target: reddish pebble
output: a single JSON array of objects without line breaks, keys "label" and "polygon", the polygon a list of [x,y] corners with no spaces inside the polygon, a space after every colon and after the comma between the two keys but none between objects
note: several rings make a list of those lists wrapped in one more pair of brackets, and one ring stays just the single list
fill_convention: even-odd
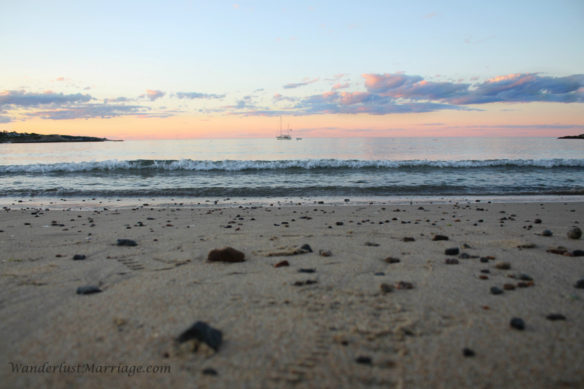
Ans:
[{"label": "reddish pebble", "polygon": [[274,265],[275,269],[276,268],[288,266],[290,265],[288,261],[286,260],[284,260],[275,264]]}]

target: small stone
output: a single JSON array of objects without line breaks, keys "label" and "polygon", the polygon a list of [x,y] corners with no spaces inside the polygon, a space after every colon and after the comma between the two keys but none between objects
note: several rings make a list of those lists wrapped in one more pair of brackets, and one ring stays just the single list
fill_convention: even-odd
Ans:
[{"label": "small stone", "polygon": [[365,246],[374,247],[376,247],[381,246],[377,243],[373,242],[367,242],[366,241]]},{"label": "small stone", "polygon": [[553,236],[553,234],[551,230],[547,229],[542,231],[541,235],[545,237],[549,237]]},{"label": "small stone", "polygon": [[572,227],[568,232],[567,234],[568,238],[578,240],[576,239],[580,239],[582,235],[582,231],[581,230],[579,227]]},{"label": "small stone", "polygon": [[275,266],[273,267],[277,268],[281,267],[290,266],[289,262],[286,260],[284,260],[279,262],[273,265]]},{"label": "small stone", "polygon": [[392,264],[396,263],[400,263],[400,259],[392,257],[388,257],[384,259],[384,262]]},{"label": "small stone", "polygon": [[319,255],[324,257],[328,257],[332,256],[332,252],[330,250],[326,250],[322,249],[320,250],[319,251]]},{"label": "small stone", "polygon": [[338,226],[341,226],[345,224],[341,221],[334,223]]},{"label": "small stone", "polygon": [[207,375],[213,376],[217,376],[218,374],[218,373],[215,369],[211,368],[205,368],[204,370],[203,368],[202,374]]},{"label": "small stone", "polygon": [[245,254],[240,251],[230,247],[226,247],[222,249],[214,249],[209,252],[207,260],[210,262],[223,262],[232,263],[241,262],[245,261]]},{"label": "small stone", "polygon": [[580,257],[584,256],[584,250],[574,250],[571,254],[572,257]]},{"label": "small stone", "polygon": [[449,240],[449,237],[444,235],[433,235],[435,236],[431,239],[434,241],[445,241]]},{"label": "small stone", "polygon": [[382,283],[380,286],[380,289],[383,294],[385,294],[393,292],[394,289],[393,286],[390,285],[386,283]]},{"label": "small stone", "polygon": [[137,246],[137,245],[136,241],[129,239],[118,239],[117,242],[117,246],[126,246],[130,247]]},{"label": "small stone", "polygon": [[503,294],[503,290],[497,287],[491,287],[490,290],[491,294],[496,295],[498,295]]},{"label": "small stone", "polygon": [[375,272],[374,275],[377,276],[383,276],[386,274],[383,272]]},{"label": "small stone", "polygon": [[316,271],[315,269],[311,268],[300,268],[298,271],[298,272],[303,273],[315,273]]},{"label": "small stone", "polygon": [[467,348],[463,348],[462,352],[464,357],[473,357],[475,356],[475,352],[471,349]]},{"label": "small stone", "polygon": [[86,255],[78,254],[77,254],[73,256],[73,260],[84,260],[86,259]]},{"label": "small stone", "polygon": [[459,248],[455,247],[456,248],[449,248],[444,251],[445,255],[458,255],[459,253]]},{"label": "small stone", "polygon": [[506,290],[514,290],[516,289],[515,285],[508,283],[507,283],[503,285],[503,289]]},{"label": "small stone", "polygon": [[179,335],[180,336],[176,339],[178,343],[183,343],[193,339],[195,339],[206,344],[217,352],[222,342],[222,332],[216,329],[201,321],[198,321],[189,328]]},{"label": "small stone", "polygon": [[404,242],[414,242],[415,240],[415,238],[411,237],[405,237],[401,240]]},{"label": "small stone", "polygon": [[542,222],[542,220],[538,218],[537,217],[534,221],[534,224],[541,224]]},{"label": "small stone", "polygon": [[397,289],[413,289],[414,287],[412,283],[404,281],[401,281],[397,283],[396,286]]},{"label": "small stone", "polygon": [[584,279],[581,279],[577,281],[575,285],[574,283],[574,287],[580,289],[584,289]]},{"label": "small stone", "polygon": [[506,262],[500,262],[495,265],[495,267],[498,269],[503,270],[507,270],[511,269],[511,267],[510,263]]},{"label": "small stone", "polygon": [[519,318],[512,318],[510,322],[510,324],[511,328],[519,330],[524,330],[525,328],[525,323],[523,319]]},{"label": "small stone", "polygon": [[445,260],[445,264],[452,265],[459,264],[459,263],[458,259],[453,258],[449,258]]},{"label": "small stone", "polygon": [[365,364],[370,365],[372,364],[372,360],[371,357],[365,356],[360,356],[356,358],[356,362],[360,364]]},{"label": "small stone", "polygon": [[313,251],[310,245],[306,244],[304,244],[299,248],[302,250],[303,250],[308,253],[312,253]]},{"label": "small stone", "polygon": [[546,252],[560,255],[564,255],[568,253],[568,251],[565,247],[559,246],[558,247],[554,247],[547,250],[546,251]]},{"label": "small stone", "polygon": [[546,316],[547,319],[551,321],[553,321],[562,320],[562,321],[566,320],[566,318],[565,316],[561,314],[554,313]]},{"label": "small stone", "polygon": [[86,295],[98,293],[102,292],[102,291],[99,287],[90,285],[86,286],[81,286],[77,288],[76,293],[82,295]]}]

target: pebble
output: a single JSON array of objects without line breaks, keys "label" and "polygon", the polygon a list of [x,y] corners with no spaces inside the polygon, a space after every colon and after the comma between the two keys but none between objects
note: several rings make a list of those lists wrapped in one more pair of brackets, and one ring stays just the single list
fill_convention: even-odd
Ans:
[{"label": "pebble", "polygon": [[555,313],[554,314],[550,314],[546,316],[547,319],[551,321],[564,320],[566,320],[566,318],[564,315]]},{"label": "pebble", "polygon": [[205,368],[204,370],[203,368],[202,374],[207,375],[213,376],[217,376],[218,374],[218,373],[215,369],[211,368]]},{"label": "pebble", "polygon": [[320,250],[319,251],[319,255],[324,257],[328,257],[332,256],[332,252],[330,250],[326,250],[322,249]]},{"label": "pebble", "polygon": [[372,358],[367,356],[358,356],[355,361],[360,364],[364,364],[371,365],[372,363]]},{"label": "pebble", "polygon": [[525,323],[523,319],[519,318],[512,318],[510,322],[511,329],[512,328],[519,330],[524,330],[525,328]]},{"label": "pebble", "polygon": [[415,240],[415,238],[411,237],[405,237],[401,240],[404,242],[414,242]]},{"label": "pebble", "polygon": [[511,269],[511,267],[510,263],[506,262],[500,262],[495,265],[495,267],[498,269],[503,270],[507,270]]},{"label": "pebble", "polygon": [[471,349],[467,348],[463,348],[462,352],[464,357],[473,357],[475,356],[475,352]]},{"label": "pebble", "polygon": [[298,281],[294,282],[293,286],[301,286],[315,284],[318,282],[315,280],[307,280],[305,281]]},{"label": "pebble", "polygon": [[240,251],[230,247],[226,247],[222,249],[217,249],[211,250],[208,254],[207,260],[210,262],[226,262],[230,263],[241,262],[245,261],[245,254]]},{"label": "pebble", "polygon": [[584,279],[581,279],[577,281],[575,285],[574,283],[574,287],[580,289],[584,289]]},{"label": "pebble", "polygon": [[277,268],[281,267],[290,266],[289,262],[286,260],[284,260],[279,262],[273,265],[275,266],[273,267]]},{"label": "pebble", "polygon": [[574,250],[571,255],[571,256],[575,257],[579,257],[584,256],[584,250]]},{"label": "pebble", "polygon": [[459,248],[455,247],[456,248],[449,248],[444,251],[445,255],[458,255],[459,253]]},{"label": "pebble", "polygon": [[213,328],[204,322],[198,321],[190,327],[182,333],[181,333],[177,339],[177,343],[183,343],[193,339],[206,343],[210,347],[217,352],[222,342],[222,333],[220,330]]},{"label": "pebble", "polygon": [[393,292],[394,289],[393,286],[390,285],[386,283],[382,283],[380,286],[380,289],[383,294],[385,294]]},{"label": "pebble", "polygon": [[553,236],[553,234],[551,230],[547,229],[542,231],[541,235],[545,237],[549,237]]},{"label": "pebble", "polygon": [[310,245],[308,244],[303,244],[300,248],[300,249],[305,251],[309,253],[312,253],[313,251]]},{"label": "pebble", "polygon": [[445,241],[449,240],[449,237],[444,235],[436,235],[431,239],[434,241]]},{"label": "pebble", "polygon": [[73,260],[84,260],[86,259],[86,255],[78,254],[77,254],[73,256]]},{"label": "pebble", "polygon": [[503,289],[506,290],[514,290],[516,289],[515,285],[508,283],[507,283],[503,285]]},{"label": "pebble", "polygon": [[374,247],[376,247],[381,246],[377,243],[373,242],[367,242],[366,241],[365,246]]},{"label": "pebble", "polygon": [[578,227],[574,227],[570,229],[567,234],[568,238],[573,239],[580,239],[582,235],[582,232],[580,228]]},{"label": "pebble", "polygon": [[300,268],[298,271],[298,272],[303,273],[315,273],[316,271],[315,269],[311,268]]},{"label": "pebble", "polygon": [[503,290],[498,287],[491,287],[490,290],[491,294],[495,295],[499,295],[504,293]]},{"label": "pebble", "polygon": [[400,261],[400,259],[392,257],[388,257],[384,259],[384,262],[392,264],[395,263],[399,263]]},{"label": "pebble", "polygon": [[452,265],[459,264],[459,261],[457,259],[453,258],[449,258],[445,260],[445,264]]},{"label": "pebble", "polygon": [[130,247],[137,246],[137,245],[136,241],[129,239],[117,239],[117,246],[126,246]]},{"label": "pebble", "polygon": [[396,286],[397,289],[413,289],[414,287],[412,283],[411,282],[401,281],[397,283]]},{"label": "pebble", "polygon": [[99,288],[100,287],[89,285],[87,286],[81,286],[77,288],[76,293],[81,295],[85,295],[99,293],[103,291]]}]

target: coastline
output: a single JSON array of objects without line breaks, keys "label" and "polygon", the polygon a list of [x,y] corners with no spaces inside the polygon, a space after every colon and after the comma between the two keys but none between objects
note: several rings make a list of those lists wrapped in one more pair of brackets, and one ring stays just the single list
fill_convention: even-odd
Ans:
[{"label": "coastline", "polygon": [[[583,240],[568,239],[566,232],[575,225],[583,226],[584,202],[580,197],[531,200],[463,197],[457,200],[450,198],[397,203],[323,202],[319,199],[288,199],[252,205],[231,198],[198,205],[174,199],[128,201],[111,199],[48,201],[35,209],[29,202],[5,204],[0,221],[1,261],[0,298],[0,379],[11,386],[98,387],[109,385],[228,387],[247,385],[251,387],[575,387],[583,385],[584,291],[573,286],[583,276],[583,258],[548,253],[548,249],[564,246],[571,252],[584,249]],[[171,366],[171,374],[23,374],[10,372],[10,361],[27,364],[58,363],[143,364]],[[224,341],[218,351],[185,352],[175,347],[174,339],[197,320],[222,330]],[[206,262],[208,251],[229,245],[245,253],[246,262],[229,264]],[[311,245],[313,252],[289,256],[274,255],[305,244]],[[102,293],[77,296],[77,286],[98,285]],[[525,320],[525,330],[510,328],[509,321],[516,316]],[[137,247],[120,247],[115,244],[119,238],[136,240]],[[519,287],[521,274],[530,276],[534,285]],[[457,247],[461,254],[445,255],[445,249]],[[548,320],[549,314],[562,314],[566,320]],[[413,289],[399,288],[400,281],[412,283]],[[447,236],[448,241],[433,241],[436,234]],[[502,295],[491,294],[492,286],[503,290]],[[331,256],[319,256],[319,250],[331,250]],[[71,260],[75,254],[87,256],[85,260]],[[291,266],[273,267],[285,259]],[[553,236],[542,236],[543,230],[550,230]],[[446,264],[446,259],[457,259],[458,263]]]}]

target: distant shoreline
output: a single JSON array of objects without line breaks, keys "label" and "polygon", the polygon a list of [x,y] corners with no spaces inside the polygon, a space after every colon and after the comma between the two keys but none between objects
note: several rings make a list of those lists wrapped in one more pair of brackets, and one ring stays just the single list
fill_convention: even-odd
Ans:
[{"label": "distant shoreline", "polygon": [[582,134],[578,135],[564,136],[557,138],[560,139],[584,139],[584,134]]},{"label": "distant shoreline", "polygon": [[32,133],[27,133],[7,132],[0,132],[0,143],[51,143],[92,142],[123,141],[121,140],[112,140],[105,138],[82,136],[77,136],[53,134],[47,135]]}]

